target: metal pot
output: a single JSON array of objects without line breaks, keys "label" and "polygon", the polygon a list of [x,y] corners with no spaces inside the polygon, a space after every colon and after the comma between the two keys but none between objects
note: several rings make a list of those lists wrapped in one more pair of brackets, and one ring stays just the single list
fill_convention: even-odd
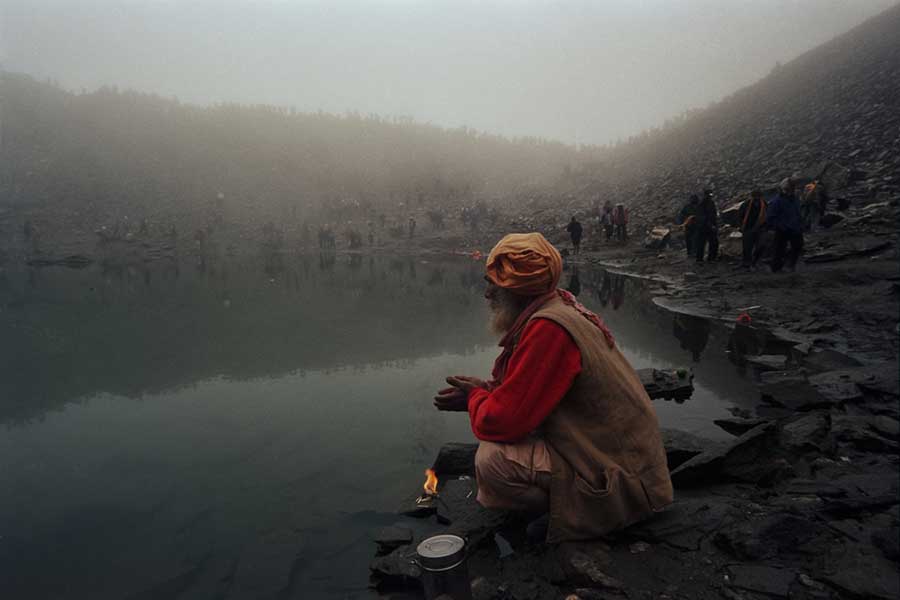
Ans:
[{"label": "metal pot", "polygon": [[466,541],[461,537],[450,534],[441,534],[423,540],[417,547],[417,557],[416,562],[421,569],[426,600],[446,599],[459,600],[471,600],[471,588],[466,565]]}]

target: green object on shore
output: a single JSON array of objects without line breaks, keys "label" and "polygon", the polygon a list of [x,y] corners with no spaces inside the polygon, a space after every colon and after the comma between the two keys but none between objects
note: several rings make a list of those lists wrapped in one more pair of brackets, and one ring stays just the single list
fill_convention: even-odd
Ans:
[{"label": "green object on shore", "polygon": [[676,371],[679,378],[684,378],[687,374],[687,370],[682,368]]}]

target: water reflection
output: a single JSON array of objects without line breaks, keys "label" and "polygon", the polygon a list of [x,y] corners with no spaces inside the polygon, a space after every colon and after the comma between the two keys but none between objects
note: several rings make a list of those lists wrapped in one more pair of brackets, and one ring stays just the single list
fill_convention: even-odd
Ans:
[{"label": "water reflection", "polygon": [[763,355],[779,355],[785,357],[786,363],[795,363],[798,357],[792,343],[777,338],[768,330],[756,327],[748,323],[737,323],[734,328],[728,341],[728,355],[730,360],[736,367],[739,373],[746,376],[755,376],[756,370],[749,369],[748,357]]},{"label": "water reflection", "polygon": [[319,267],[320,271],[333,271],[336,260],[336,257],[334,253],[324,252],[319,254]]},{"label": "water reflection", "polygon": [[588,292],[581,299],[588,307],[600,314],[610,327],[623,351],[635,367],[676,368],[691,367],[695,375],[695,394],[681,406],[666,402],[655,403],[663,426],[682,428],[707,437],[721,437],[725,435],[710,422],[717,415],[728,416],[727,407],[735,405],[750,409],[758,403],[759,395],[752,378],[739,371],[728,359],[729,329],[689,315],[672,314],[653,305],[651,287],[644,281],[604,270],[591,269],[581,276]]},{"label": "water reflection", "polygon": [[570,271],[568,282],[565,288],[570,292],[576,297],[580,295],[581,291],[581,284],[577,265],[573,265]]},{"label": "water reflection", "polygon": [[[373,364],[446,353],[463,353],[493,343],[483,326],[485,309],[480,297],[481,264],[469,261],[421,265],[429,276],[418,279],[417,258],[381,259],[323,252],[315,256],[283,257],[262,256],[260,261],[212,260],[184,279],[178,261],[131,265],[105,263],[81,270],[54,268],[4,272],[0,295],[0,422],[28,418],[68,402],[103,392],[135,397],[218,376],[243,379],[314,369]],[[312,260],[318,260],[319,271],[311,271]]]},{"label": "water reflection", "polygon": [[[0,271],[0,438],[0,577],[0,597],[56,598],[221,597],[338,598],[365,597],[370,546],[365,530],[391,523],[396,501],[421,482],[421,471],[444,441],[472,439],[465,416],[436,413],[429,399],[444,376],[456,372],[486,376],[498,349],[487,331],[482,262],[339,255],[327,249],[316,254],[273,257],[261,251],[253,260],[210,258],[198,270],[163,261],[132,267],[112,264],[79,270]],[[720,437],[711,421],[733,404],[754,405],[755,387],[740,378],[724,353],[730,344],[751,352],[725,330],[681,319],[673,337],[672,315],[655,307],[641,283],[610,272],[572,266],[563,283],[607,321],[624,353],[636,367],[679,367],[694,359],[697,393],[683,405],[656,402],[662,425]]]},{"label": "water reflection", "polygon": [[596,271],[599,282],[596,278],[592,283],[595,298],[599,301],[602,307],[606,307],[611,303],[613,310],[618,310],[623,304],[625,300],[625,295],[626,282],[628,278],[624,275],[604,270]]},{"label": "water reflection", "polygon": [[709,320],[683,314],[675,314],[673,318],[673,334],[679,340],[682,349],[688,351],[692,356],[692,360],[695,364],[700,362],[701,354],[706,347],[709,339],[711,325]]}]

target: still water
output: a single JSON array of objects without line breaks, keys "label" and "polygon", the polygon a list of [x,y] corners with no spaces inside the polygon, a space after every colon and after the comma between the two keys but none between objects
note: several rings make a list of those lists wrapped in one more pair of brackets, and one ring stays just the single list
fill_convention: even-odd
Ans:
[{"label": "still water", "polygon": [[[393,523],[398,500],[417,487],[442,442],[473,440],[464,414],[436,413],[429,400],[447,374],[488,375],[497,347],[487,329],[481,264],[472,261],[322,255],[269,260],[233,258],[216,262],[154,263],[138,266],[0,271],[0,598],[124,599],[366,598],[371,529]],[[754,406],[753,384],[727,360],[728,331],[688,317],[676,317],[653,306],[644,283],[584,267],[566,271],[562,284],[605,318],[634,367],[694,367],[696,393],[685,403],[655,402],[662,425],[717,438],[727,437],[711,423],[733,406]]]}]

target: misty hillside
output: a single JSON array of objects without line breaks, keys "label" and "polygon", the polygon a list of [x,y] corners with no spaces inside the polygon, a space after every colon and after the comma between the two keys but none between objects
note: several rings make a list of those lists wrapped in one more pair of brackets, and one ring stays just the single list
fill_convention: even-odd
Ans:
[{"label": "misty hillside", "polygon": [[253,222],[288,219],[327,222],[384,211],[403,211],[403,206],[457,206],[500,195],[522,186],[551,183],[570,163],[575,149],[556,143],[533,139],[510,140],[465,129],[447,130],[424,124],[356,115],[306,114],[276,107],[224,105],[202,108],[155,96],[106,88],[90,93],[74,94],[23,75],[3,73],[0,85],[2,96],[2,160],[0,164],[0,194],[4,204],[25,210],[53,208],[77,227],[91,228],[117,219],[185,220],[199,227],[223,212],[234,221]]},{"label": "misty hillside", "polygon": [[640,136],[606,153],[601,160],[585,167],[580,173],[581,194],[612,193],[631,203],[638,215],[648,219],[670,214],[673,207],[683,202],[688,194],[709,185],[721,203],[756,186],[769,186],[798,171],[813,176],[824,161],[835,161],[853,170],[863,185],[859,193],[873,199],[884,196],[896,197],[900,191],[900,4],[843,35],[774,70],[769,76],[707,109],[693,112],[676,124]]},{"label": "misty hillside", "polygon": [[[900,4],[847,33],[774,70],[769,76],[716,104],[612,146],[577,149],[569,145],[533,139],[510,140],[465,129],[450,130],[409,121],[354,115],[308,114],[275,107],[226,105],[199,107],[156,96],[106,88],[90,93],[71,93],[23,75],[2,73],[0,95],[0,196],[5,206],[35,217],[38,228],[59,234],[67,229],[85,232],[126,217],[197,227],[223,221],[254,226],[270,221],[296,227],[301,223],[362,222],[387,213],[388,222],[401,223],[412,210],[459,214],[460,208],[484,201],[498,203],[526,220],[498,223],[502,227],[537,227],[551,232],[572,210],[592,206],[599,198],[628,203],[638,222],[663,219],[692,192],[708,185],[722,204],[755,186],[768,186],[795,172],[814,174],[826,160],[843,164],[861,184],[853,193],[870,199],[896,195],[900,189]],[[528,218],[533,211],[546,212],[546,217]]]}]

